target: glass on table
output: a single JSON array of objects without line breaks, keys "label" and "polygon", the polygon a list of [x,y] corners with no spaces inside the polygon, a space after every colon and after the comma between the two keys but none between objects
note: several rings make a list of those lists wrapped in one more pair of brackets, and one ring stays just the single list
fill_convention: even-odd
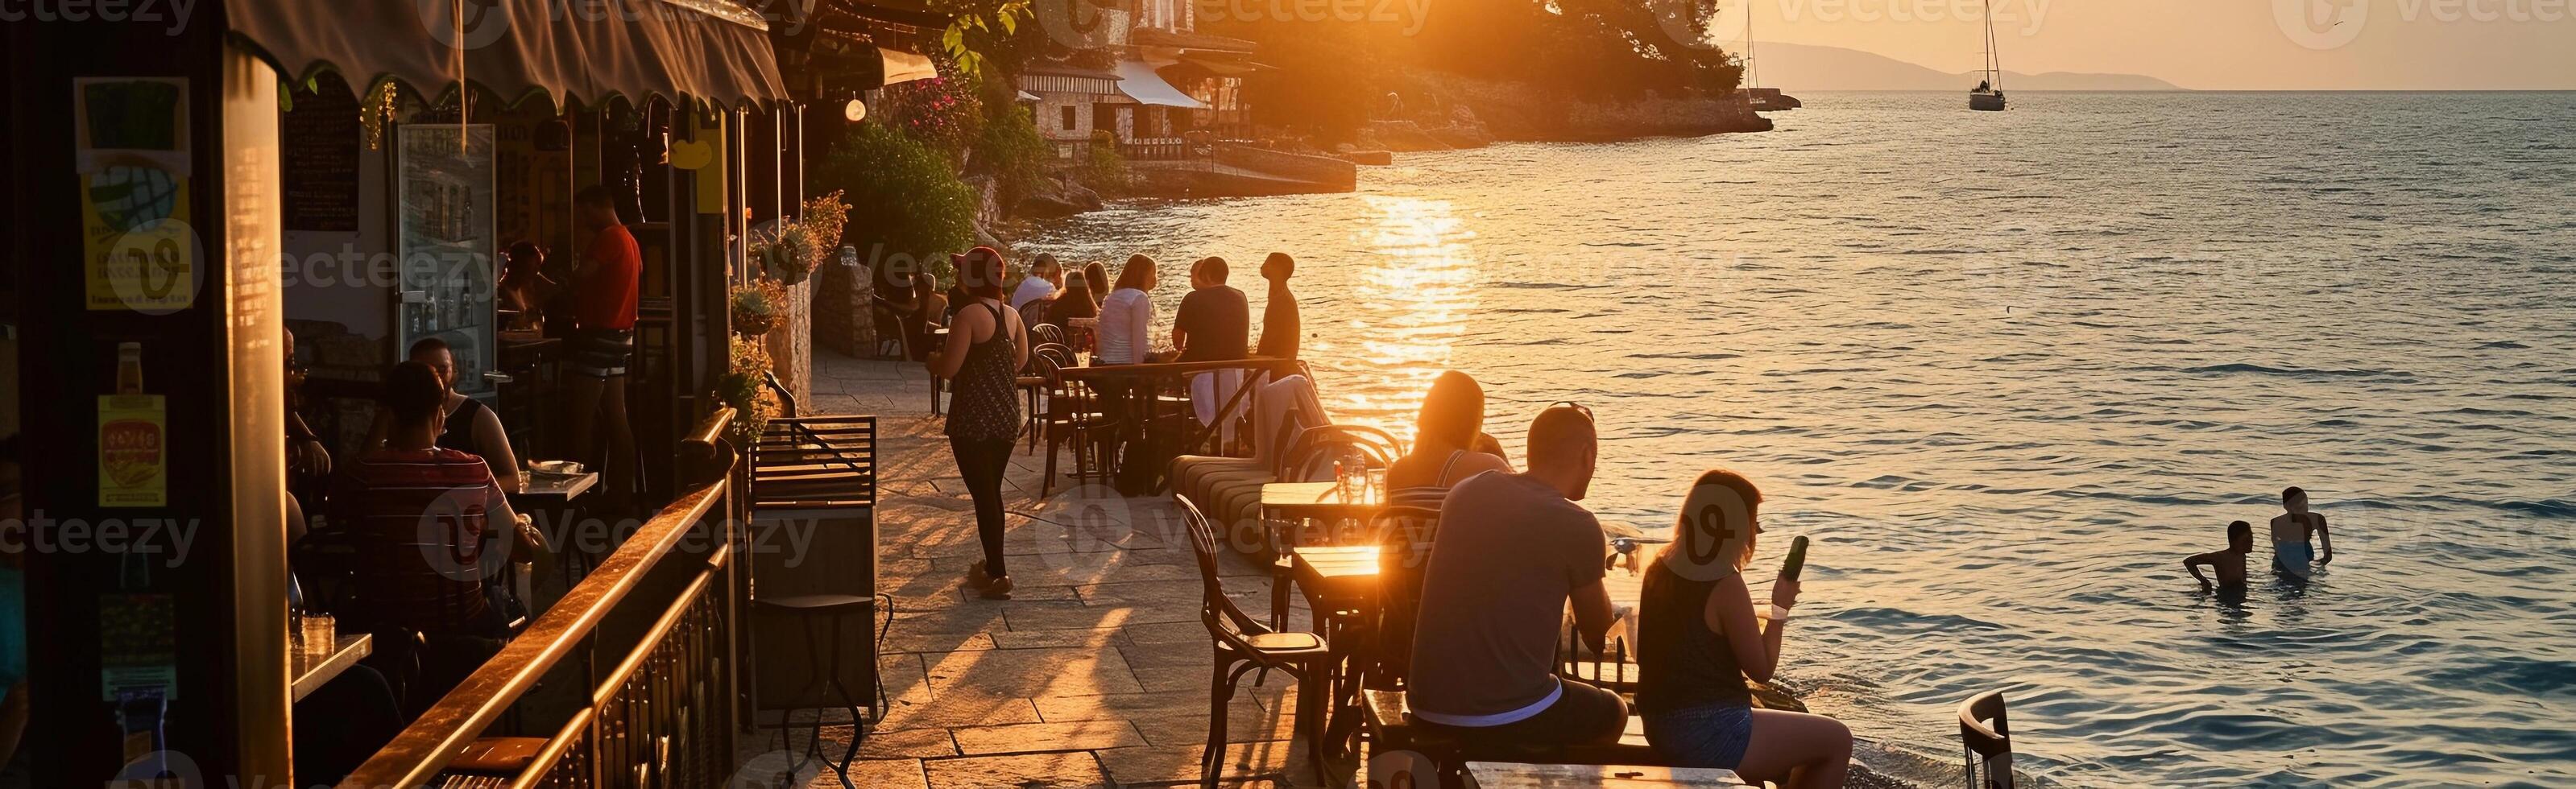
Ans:
[{"label": "glass on table", "polygon": [[337,630],[335,618],[329,614],[314,612],[307,612],[301,618],[299,626],[301,634],[301,649],[308,654],[326,654],[336,649]]}]

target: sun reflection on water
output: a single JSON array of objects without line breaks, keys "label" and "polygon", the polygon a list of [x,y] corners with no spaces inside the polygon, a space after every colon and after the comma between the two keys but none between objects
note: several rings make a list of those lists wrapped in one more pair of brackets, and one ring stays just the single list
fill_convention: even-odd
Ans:
[{"label": "sun reflection on water", "polygon": [[1402,196],[1368,195],[1363,202],[1369,213],[1354,240],[1369,260],[1355,276],[1351,293],[1355,308],[1348,323],[1349,347],[1335,347],[1331,340],[1321,341],[1311,358],[1330,359],[1336,376],[1358,385],[1336,386],[1327,393],[1332,411],[1352,422],[1379,427],[1409,438],[1408,423],[1431,379],[1453,365],[1452,352],[1479,306],[1477,289],[1482,277],[1471,242],[1476,237],[1446,200]]}]

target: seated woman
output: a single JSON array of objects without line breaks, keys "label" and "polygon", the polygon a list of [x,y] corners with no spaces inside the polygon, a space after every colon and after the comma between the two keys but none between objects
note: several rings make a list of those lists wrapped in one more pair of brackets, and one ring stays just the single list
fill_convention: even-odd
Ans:
[{"label": "seated woman", "polygon": [[1092,295],[1088,273],[1072,272],[1067,274],[1064,294],[1048,303],[1045,323],[1056,326],[1065,333],[1068,346],[1078,351],[1090,349],[1090,331],[1086,328],[1077,331],[1070,323],[1074,318],[1098,318],[1099,305]]},{"label": "seated woman", "polygon": [[1775,782],[1788,789],[1843,786],[1852,748],[1849,728],[1834,719],[1813,714],[1752,708],[1746,680],[1770,681],[1779,663],[1784,628],[1799,593],[1799,582],[1783,575],[1772,584],[1768,626],[1758,621],[1742,573],[1752,556],[1760,529],[1757,517],[1761,494],[1750,482],[1734,472],[1714,469],[1700,476],[1686,499],[1673,542],[1649,566],[1642,581],[1637,654],[1641,677],[1636,702],[1648,742],[1676,765],[1728,769],[1753,782]]},{"label": "seated woman", "polygon": [[1432,383],[1417,418],[1416,432],[1410,453],[1394,461],[1385,475],[1390,504],[1438,509],[1450,486],[1482,471],[1514,472],[1509,463],[1498,452],[1490,453],[1478,450],[1484,411],[1484,395],[1474,378],[1455,370],[1443,372]]},{"label": "seated woman", "polygon": [[[439,383],[446,389],[444,408],[446,414],[443,431],[437,438],[436,446],[464,452],[485,460],[493,478],[505,492],[516,493],[522,488],[516,458],[505,429],[493,409],[457,391],[455,386],[456,368],[451,348],[442,340],[432,336],[416,342],[409,350],[406,360],[425,364],[437,375]],[[384,448],[395,426],[390,411],[379,408],[364,449],[370,452]]]}]

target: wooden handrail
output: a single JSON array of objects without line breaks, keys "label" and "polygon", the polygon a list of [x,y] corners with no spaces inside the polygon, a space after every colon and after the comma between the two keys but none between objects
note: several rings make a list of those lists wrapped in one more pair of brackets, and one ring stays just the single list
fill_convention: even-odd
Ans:
[{"label": "wooden handrail", "polygon": [[1061,373],[1065,378],[1079,380],[1146,377],[1179,375],[1220,370],[1236,369],[1278,372],[1295,370],[1302,364],[1298,360],[1266,357],[1251,357],[1237,360],[1130,364],[1117,364],[1081,367],[1063,367]]},{"label": "wooden handrail", "polygon": [[722,478],[690,491],[659,512],[550,609],[338,785],[342,789],[400,789],[424,785],[510,709],[518,699],[574,651],[717,504],[725,499],[731,479]]}]

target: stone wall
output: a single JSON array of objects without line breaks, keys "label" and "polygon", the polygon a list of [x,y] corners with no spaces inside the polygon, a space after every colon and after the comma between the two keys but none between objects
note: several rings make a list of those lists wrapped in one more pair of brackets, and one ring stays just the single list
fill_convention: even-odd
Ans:
[{"label": "stone wall", "polygon": [[1221,164],[1273,175],[1312,182],[1330,188],[1348,192],[1356,188],[1356,165],[1351,162],[1333,157],[1279,151],[1232,143],[1218,143],[1215,147],[1215,160]]},{"label": "stone wall", "polygon": [[872,292],[867,269],[863,266],[846,266],[833,259],[828,259],[816,271],[811,283],[810,304],[810,347],[817,346],[853,358],[870,358],[875,350],[874,328],[869,307]]},{"label": "stone wall", "polygon": [[810,402],[812,370],[813,326],[815,295],[818,279],[809,277],[805,282],[785,287],[788,297],[787,318],[763,339],[772,361],[772,369],[799,404]]}]

